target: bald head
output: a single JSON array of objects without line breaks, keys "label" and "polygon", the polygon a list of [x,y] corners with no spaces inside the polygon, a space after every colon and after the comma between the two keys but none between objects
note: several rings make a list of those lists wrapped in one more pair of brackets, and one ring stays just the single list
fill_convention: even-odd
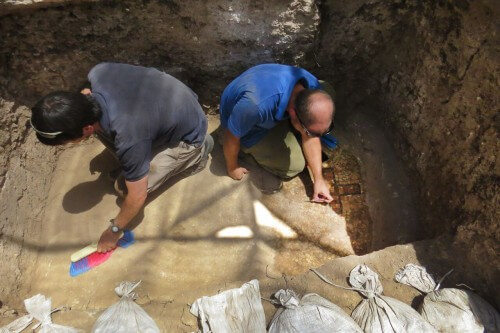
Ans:
[{"label": "bald head", "polygon": [[303,89],[297,96],[295,102],[295,107],[297,114],[304,126],[314,132],[320,133],[324,133],[328,128],[332,124],[335,110],[334,102],[329,94],[321,90]]}]

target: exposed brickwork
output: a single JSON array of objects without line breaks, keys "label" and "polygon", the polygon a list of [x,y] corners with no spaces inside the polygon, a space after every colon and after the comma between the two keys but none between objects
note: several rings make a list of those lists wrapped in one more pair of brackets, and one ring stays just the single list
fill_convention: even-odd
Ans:
[{"label": "exposed brickwork", "polygon": [[328,152],[329,159],[324,164],[323,174],[325,178],[331,186],[331,193],[334,200],[329,204],[336,213],[345,217],[348,233],[351,238],[351,242],[356,254],[364,254],[370,251],[371,237],[371,228],[372,222],[369,213],[368,208],[365,203],[365,195],[363,190],[360,166],[356,158],[347,151],[341,149],[338,149]]}]

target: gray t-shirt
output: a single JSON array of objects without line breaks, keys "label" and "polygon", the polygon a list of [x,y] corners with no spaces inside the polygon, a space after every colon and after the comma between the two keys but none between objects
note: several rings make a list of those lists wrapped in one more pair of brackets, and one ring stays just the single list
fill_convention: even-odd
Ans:
[{"label": "gray t-shirt", "polygon": [[169,75],[156,69],[124,64],[108,63],[101,63],[94,67],[88,74],[88,79],[91,84],[92,95],[100,106],[103,113],[100,123],[105,132],[105,136],[111,141],[122,166],[125,178],[130,181],[142,179],[149,171],[153,148],[184,142],[198,146],[203,143],[207,129],[207,121],[205,116],[194,92],[180,81]]}]

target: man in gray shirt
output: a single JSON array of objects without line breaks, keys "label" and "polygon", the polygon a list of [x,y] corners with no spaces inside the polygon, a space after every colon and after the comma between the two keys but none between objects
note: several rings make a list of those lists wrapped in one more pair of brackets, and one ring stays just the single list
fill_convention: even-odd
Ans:
[{"label": "man in gray shirt", "polygon": [[184,84],[173,77],[156,69],[115,63],[103,63],[93,67],[87,76],[92,89],[84,89],[81,93],[57,92],[49,94],[36,103],[32,110],[31,124],[41,142],[50,145],[57,145],[80,141],[94,134],[110,149],[114,152],[121,165],[122,173],[115,183],[115,189],[124,194],[124,201],[118,215],[111,221],[111,225],[101,235],[98,246],[98,252],[105,252],[114,248],[123,231],[131,220],[143,206],[148,193],[156,189],[169,178],[178,174],[193,174],[202,170],[207,163],[208,155],[213,147],[213,140],[207,133],[207,120],[198,102],[196,94]]}]

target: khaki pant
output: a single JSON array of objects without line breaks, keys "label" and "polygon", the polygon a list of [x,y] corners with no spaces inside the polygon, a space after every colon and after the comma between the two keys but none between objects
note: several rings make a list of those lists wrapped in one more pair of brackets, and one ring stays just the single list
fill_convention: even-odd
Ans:
[{"label": "khaki pant", "polygon": [[[182,142],[176,144],[172,144],[153,149],[153,158],[150,163],[150,167],[148,175],[148,193],[154,191],[170,178],[181,173],[186,172],[186,176],[196,172],[204,168],[208,159],[208,153],[202,162],[206,147],[205,143],[198,146]],[[114,147],[110,140],[100,133],[96,133],[97,137],[113,155],[119,162]]]},{"label": "khaki pant", "polygon": [[283,178],[290,178],[295,176],[303,170],[306,164],[302,149],[293,131],[289,120],[284,120],[272,129],[256,144],[249,148],[240,147],[242,152],[253,157],[260,166],[271,173]]},{"label": "khaki pant", "polygon": [[206,146],[202,143],[199,147],[182,142],[177,144],[177,145],[160,149],[157,152],[150,163],[150,169],[148,175],[148,193],[154,191],[170,178],[186,171],[186,176],[192,171],[193,173],[204,168],[208,159],[208,154],[206,159],[202,161]]}]

